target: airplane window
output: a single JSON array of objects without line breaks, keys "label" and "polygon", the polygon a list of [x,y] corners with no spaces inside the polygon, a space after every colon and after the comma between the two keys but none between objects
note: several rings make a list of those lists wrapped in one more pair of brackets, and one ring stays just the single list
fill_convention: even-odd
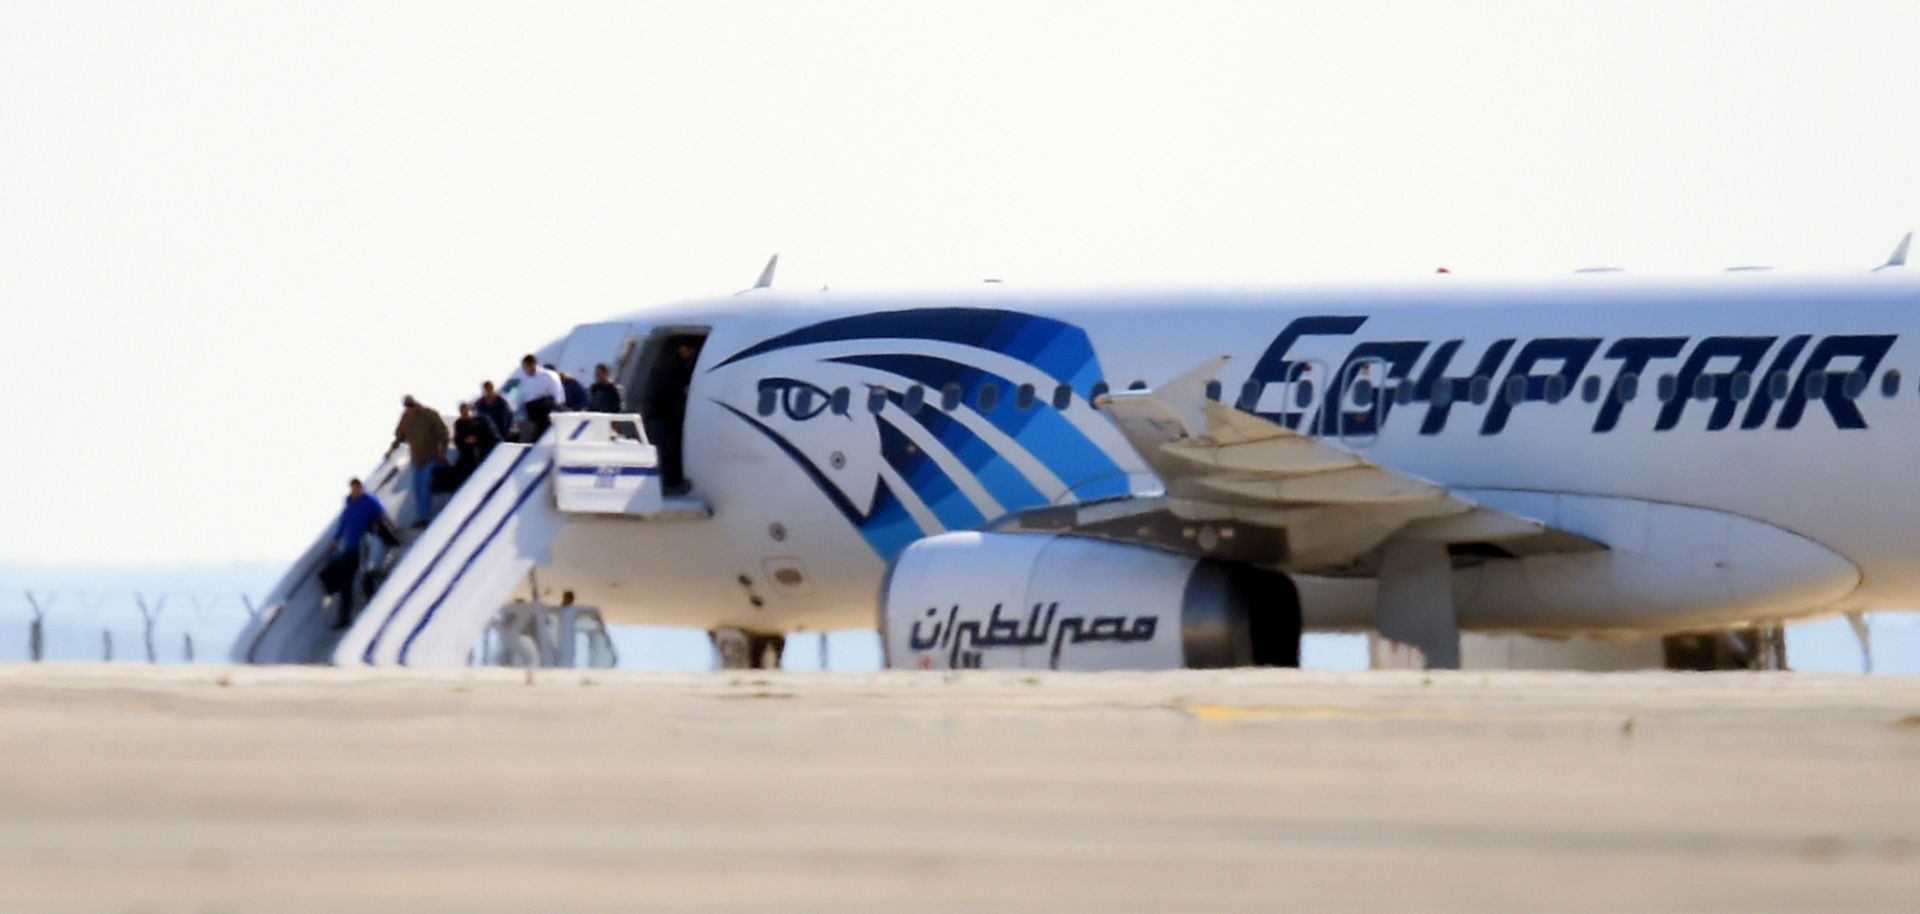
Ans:
[{"label": "airplane window", "polygon": [[1142,380],[1136,380],[1129,385],[1128,389],[1134,391],[1147,389],[1147,384]]},{"label": "airplane window", "polygon": [[1073,394],[1072,386],[1065,384],[1060,384],[1055,389],[1052,400],[1053,407],[1057,410],[1066,410],[1071,406]]},{"label": "airplane window", "polygon": [[1408,405],[1413,402],[1415,393],[1415,386],[1413,382],[1408,380],[1402,380],[1395,389],[1395,400],[1401,405]]},{"label": "airplane window", "polygon": [[759,397],[757,405],[757,413],[763,417],[770,417],[777,409],[780,392],[778,388],[771,386],[762,386],[759,391]]},{"label": "airplane window", "polygon": [[902,408],[909,413],[918,413],[925,404],[925,390],[922,385],[915,384],[908,388],[903,399]]},{"label": "airplane window", "polygon": [[1898,395],[1901,379],[1900,372],[1894,368],[1883,373],[1881,380],[1881,392],[1883,397],[1891,398]]},{"label": "airplane window", "polygon": [[1748,372],[1741,371],[1731,375],[1729,395],[1734,399],[1738,400],[1745,399],[1751,393],[1752,379]]},{"label": "airplane window", "polygon": [[1602,383],[1598,376],[1587,376],[1582,383],[1582,397],[1583,401],[1590,404],[1599,401]]},{"label": "airplane window", "polygon": [[1806,377],[1804,383],[1805,396],[1810,399],[1823,399],[1826,391],[1827,379],[1825,372],[1810,372]]},{"label": "airplane window", "polygon": [[1562,401],[1567,393],[1567,381],[1561,375],[1554,375],[1549,377],[1545,383],[1544,397],[1549,404],[1556,404]]},{"label": "airplane window", "polygon": [[1868,378],[1864,372],[1854,371],[1847,375],[1845,381],[1845,395],[1850,399],[1857,399],[1865,393],[1868,385]]},{"label": "airplane window", "polygon": [[1769,378],[1767,384],[1769,396],[1775,400],[1784,400],[1788,395],[1791,383],[1787,374],[1783,371],[1775,371]]},{"label": "airplane window", "polygon": [[1703,374],[1696,377],[1694,385],[1693,398],[1700,401],[1704,401],[1713,398],[1716,385],[1716,378],[1712,375]]},{"label": "airplane window", "polygon": [[1476,376],[1471,379],[1469,387],[1469,399],[1476,405],[1484,404],[1487,400],[1490,393],[1491,378],[1483,376]]},{"label": "airplane window", "polygon": [[1205,389],[1205,394],[1206,399],[1217,402],[1221,400],[1223,387],[1220,381],[1216,379],[1208,382]]},{"label": "airplane window", "polygon": [[1296,407],[1303,410],[1312,405],[1314,397],[1313,383],[1309,380],[1303,379],[1294,383]]},{"label": "airplane window", "polygon": [[1638,375],[1631,373],[1625,373],[1618,378],[1615,384],[1615,395],[1620,403],[1630,403],[1637,397],[1638,387]]},{"label": "airplane window", "polygon": [[1374,405],[1375,391],[1372,383],[1363,377],[1354,381],[1351,388],[1351,394],[1355,405],[1361,409],[1368,409]]},{"label": "airplane window", "polygon": [[1672,401],[1677,396],[1677,378],[1672,374],[1666,374],[1659,377],[1656,390],[1657,397],[1662,403]]},{"label": "airplane window", "polygon": [[959,406],[962,392],[960,386],[956,383],[949,383],[942,388],[940,408],[944,411],[951,412]]},{"label": "airplane window", "polygon": [[869,388],[867,407],[870,413],[877,414],[883,411],[888,399],[888,391],[883,387],[874,386]]},{"label": "airplane window", "polygon": [[1505,400],[1511,406],[1516,406],[1524,402],[1526,391],[1526,378],[1519,376],[1513,376],[1508,379],[1505,385]]},{"label": "airplane window", "polygon": [[997,406],[999,391],[998,385],[988,381],[981,386],[976,396],[976,404],[979,412],[990,412]]},{"label": "airplane window", "polygon": [[834,414],[844,416],[849,413],[851,394],[850,389],[846,387],[839,387],[832,394],[830,400],[830,408]]},{"label": "airplane window", "polygon": [[1107,394],[1110,389],[1109,385],[1103,381],[1095,383],[1091,389],[1089,400],[1094,400]]},{"label": "airplane window", "polygon": [[1016,407],[1023,411],[1032,409],[1036,401],[1036,393],[1033,384],[1022,384],[1016,390]]},{"label": "airplane window", "polygon": [[1259,398],[1263,391],[1263,385],[1258,381],[1250,379],[1242,385],[1241,402],[1247,404],[1247,409],[1257,409]]},{"label": "airplane window", "polygon": [[1436,383],[1430,397],[1433,406],[1439,408],[1445,408],[1450,406],[1454,400],[1455,392],[1454,384],[1452,379],[1443,379]]}]

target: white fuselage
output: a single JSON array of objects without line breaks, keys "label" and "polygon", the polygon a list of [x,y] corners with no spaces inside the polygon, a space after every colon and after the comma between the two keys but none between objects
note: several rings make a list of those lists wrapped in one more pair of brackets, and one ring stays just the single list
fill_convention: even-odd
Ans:
[{"label": "white fuselage", "polygon": [[[1157,482],[1089,402],[1100,390],[1157,385],[1223,353],[1220,398],[1345,444],[1381,465],[1439,483],[1490,504],[1535,508],[1560,495],[1587,505],[1680,506],[1780,529],[1830,549],[1857,568],[1857,581],[1801,596],[1815,605],[1734,602],[1692,619],[1555,608],[1551,593],[1510,613],[1496,607],[1461,613],[1465,628],[1668,631],[1709,622],[1920,605],[1913,468],[1920,459],[1920,282],[1902,269],[1825,279],[1746,272],[1671,281],[1605,274],[1529,283],[1470,281],[1454,275],[1394,286],[1157,293],[1024,294],[1003,286],[939,295],[753,294],[629,318],[639,336],[659,325],[708,329],[685,409],[685,473],[714,516],[696,521],[578,520],[567,526],[540,576],[543,589],[571,588],[619,621],[778,632],[872,626],[877,589],[891,556],[915,537],[991,522],[1007,512],[1046,503],[1153,491]],[[1366,581],[1303,582],[1308,627],[1362,625],[1372,595]],[[1643,541],[1685,552],[1653,531]]]}]

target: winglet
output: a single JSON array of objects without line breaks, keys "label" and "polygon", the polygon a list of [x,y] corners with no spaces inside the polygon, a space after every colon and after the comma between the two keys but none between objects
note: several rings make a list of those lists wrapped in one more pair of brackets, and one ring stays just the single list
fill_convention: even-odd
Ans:
[{"label": "winglet", "polygon": [[1887,261],[1878,267],[1874,268],[1874,272],[1893,267],[1905,267],[1913,235],[1912,231],[1908,232],[1902,239],[1889,257]]},{"label": "winglet", "polygon": [[771,256],[752,287],[754,289],[770,288],[778,263],[779,256],[777,253]]},{"label": "winglet", "polygon": [[1150,390],[1117,392],[1106,395],[1108,400],[1149,399],[1158,403],[1184,425],[1189,435],[1204,435],[1208,427],[1205,410],[1207,388],[1216,378],[1229,359],[1228,355],[1219,355],[1208,359],[1193,369]]}]

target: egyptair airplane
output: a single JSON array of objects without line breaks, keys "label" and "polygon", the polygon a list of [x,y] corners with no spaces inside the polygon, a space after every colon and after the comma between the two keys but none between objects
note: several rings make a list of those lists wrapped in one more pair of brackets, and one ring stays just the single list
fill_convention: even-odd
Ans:
[{"label": "egyptair airplane", "polygon": [[[507,603],[538,604],[568,590],[613,621],[701,627],[715,633],[728,665],[772,665],[787,632],[880,627],[888,665],[905,668],[1143,669],[1297,664],[1302,630],[1374,630],[1442,669],[1459,664],[1461,631],[1657,636],[1920,604],[1912,479],[1920,465],[1920,281],[1904,267],[1910,235],[1879,270],[1806,277],[1752,269],[1688,278],[1644,278],[1608,270],[1527,283],[1441,275],[1392,284],[1166,292],[1026,293],[1005,285],[909,296],[773,290],[772,265],[748,293],[579,326],[536,354],[578,376],[606,363],[627,391],[622,413],[559,412],[540,441],[498,447],[418,535],[362,575],[372,597],[341,633],[317,573],[333,546],[329,524],[232,649],[237,661],[434,665],[469,663],[485,628]],[[410,519],[403,447],[367,478],[391,511]]]}]

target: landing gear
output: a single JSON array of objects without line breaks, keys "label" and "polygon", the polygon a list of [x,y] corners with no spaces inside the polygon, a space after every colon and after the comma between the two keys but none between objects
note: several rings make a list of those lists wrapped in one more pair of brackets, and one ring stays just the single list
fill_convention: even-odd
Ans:
[{"label": "landing gear", "polygon": [[784,637],[777,635],[764,635],[762,636],[750,636],[751,653],[756,669],[770,670],[779,668],[784,648]]},{"label": "landing gear", "polygon": [[1700,634],[1667,636],[1662,642],[1666,669],[1671,670],[1706,671],[1748,670],[1752,671],[1787,670],[1784,629],[1776,624],[1747,630]]},{"label": "landing gear", "polygon": [[719,668],[729,670],[759,669],[763,670],[778,669],[784,648],[784,636],[754,634],[738,629],[721,629],[710,632],[709,636],[718,656]]},{"label": "landing gear", "polygon": [[1420,669],[1459,669],[1461,665],[1461,643],[1453,597],[1451,558],[1444,543],[1395,538],[1384,543],[1374,611],[1375,628],[1383,639],[1418,651]]}]

